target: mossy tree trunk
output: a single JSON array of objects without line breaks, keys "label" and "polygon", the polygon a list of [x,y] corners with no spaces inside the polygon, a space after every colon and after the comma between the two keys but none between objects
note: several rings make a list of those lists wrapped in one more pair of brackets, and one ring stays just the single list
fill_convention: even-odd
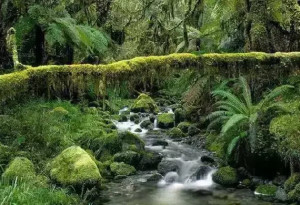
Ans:
[{"label": "mossy tree trunk", "polygon": [[247,15],[245,23],[245,34],[246,40],[245,51],[255,51],[272,52],[283,51],[287,52],[292,51],[300,51],[300,7],[297,0],[245,0],[247,7]]}]

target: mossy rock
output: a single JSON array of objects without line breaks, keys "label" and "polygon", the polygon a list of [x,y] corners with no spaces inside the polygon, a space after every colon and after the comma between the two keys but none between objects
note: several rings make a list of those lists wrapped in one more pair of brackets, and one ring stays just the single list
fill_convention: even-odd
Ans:
[{"label": "mossy rock", "polygon": [[176,139],[180,139],[186,137],[186,136],[179,128],[175,127],[176,128],[172,128],[169,132],[168,130],[168,134],[171,138]]},{"label": "mossy rock", "polygon": [[218,169],[213,175],[213,180],[214,182],[227,187],[233,186],[237,185],[238,181],[238,176],[237,171],[233,168],[229,166],[228,166]]},{"label": "mossy rock", "polygon": [[136,167],[138,166],[141,158],[140,154],[136,153],[138,152],[130,151],[126,151],[124,152],[115,154],[114,157],[114,161],[117,162],[123,162],[125,163],[133,166]]},{"label": "mossy rock", "polygon": [[120,132],[119,136],[122,143],[122,147],[124,151],[129,150],[131,146],[131,145],[135,145],[135,148],[140,151],[144,150],[145,144],[144,142],[139,136],[128,131],[125,132],[121,133]]},{"label": "mossy rock", "polygon": [[300,183],[300,173],[294,173],[285,181],[284,186],[284,188],[286,192],[289,192],[294,189],[297,184]]},{"label": "mossy rock", "polygon": [[186,115],[185,111],[181,108],[177,108],[174,113],[175,115],[175,122],[178,123],[179,123],[185,120],[186,116]]},{"label": "mossy rock", "polygon": [[69,110],[68,112],[65,108],[61,107],[57,107],[50,111],[51,114],[53,114],[61,116],[68,116],[69,114]]},{"label": "mossy rock", "polygon": [[73,146],[66,149],[60,154],[55,158],[52,161],[49,166],[50,170],[50,177],[54,180],[63,185],[75,185],[92,184],[96,184],[100,182],[101,178],[100,173],[96,164],[87,152],[78,146]]},{"label": "mossy rock", "polygon": [[157,119],[158,127],[161,128],[166,129],[174,127],[175,123],[174,114],[170,113],[162,113],[164,114],[159,114]]},{"label": "mossy rock", "polygon": [[293,202],[299,202],[300,198],[300,183],[298,183],[292,191],[288,192],[287,197],[288,197],[288,201]]},{"label": "mossy rock", "polygon": [[139,163],[139,169],[142,170],[156,170],[158,166],[162,159],[162,155],[159,154],[155,152],[142,152],[141,155],[141,159]]},{"label": "mossy rock", "polygon": [[134,175],[136,173],[136,169],[132,166],[124,163],[125,162],[115,162],[111,164],[110,163],[110,168],[112,173],[116,176],[120,175],[121,176],[125,176]]},{"label": "mossy rock", "polygon": [[36,176],[36,174],[35,169],[33,164],[28,158],[22,157],[17,157],[12,161],[11,161],[5,171],[2,175],[3,178],[9,180],[14,180],[16,177],[17,179],[26,181],[34,179]]},{"label": "mossy rock", "polygon": [[131,111],[134,112],[139,113],[137,112],[157,113],[159,111],[158,107],[153,99],[149,96],[145,94],[140,94],[138,98],[136,99],[134,103],[131,107]]},{"label": "mossy rock", "polygon": [[178,124],[177,127],[178,128],[183,132],[187,134],[188,133],[188,129],[191,124],[192,123],[186,122],[182,122]]},{"label": "mossy rock", "polygon": [[276,194],[278,187],[274,185],[270,184],[262,184],[264,185],[259,185],[255,190],[255,195],[259,197],[260,198],[267,200],[273,200],[276,195]]}]

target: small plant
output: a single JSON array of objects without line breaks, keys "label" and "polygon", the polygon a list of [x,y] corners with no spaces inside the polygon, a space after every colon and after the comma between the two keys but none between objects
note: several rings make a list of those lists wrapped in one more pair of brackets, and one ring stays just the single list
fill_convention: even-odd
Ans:
[{"label": "small plant", "polygon": [[239,77],[239,84],[242,90],[242,95],[238,96],[234,94],[230,91],[225,90],[224,86],[212,92],[213,96],[217,99],[217,111],[213,112],[207,117],[210,121],[210,125],[208,127],[208,130],[215,126],[221,124],[222,126],[220,134],[223,137],[229,137],[229,143],[227,147],[227,156],[230,156],[235,149],[241,139],[245,138],[249,141],[250,145],[251,152],[254,152],[255,148],[257,131],[258,131],[258,120],[261,115],[265,112],[271,108],[274,108],[282,110],[284,109],[279,102],[273,100],[278,97],[285,92],[294,87],[293,86],[287,85],[283,85],[274,89],[267,95],[257,104],[253,104],[250,88],[246,81],[245,77]]}]

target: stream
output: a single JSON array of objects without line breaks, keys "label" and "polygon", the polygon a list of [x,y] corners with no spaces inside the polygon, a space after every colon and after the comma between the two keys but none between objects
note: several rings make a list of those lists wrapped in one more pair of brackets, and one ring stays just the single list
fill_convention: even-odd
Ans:
[{"label": "stream", "polygon": [[[113,121],[119,131],[130,131],[140,136],[144,141],[146,145],[146,150],[154,151],[162,155],[163,161],[167,161],[170,165],[176,167],[176,170],[171,170],[160,176],[157,171],[139,171],[136,175],[130,176],[124,179],[116,180],[107,184],[107,189],[102,193],[105,200],[104,205],[206,205],[239,204],[251,205],[266,204],[266,202],[257,199],[251,190],[247,189],[233,189],[221,187],[213,182],[212,177],[217,168],[205,164],[201,161],[201,157],[210,154],[205,150],[200,150],[190,145],[177,141],[172,140],[167,136],[166,131],[157,128],[157,121],[154,122],[154,129],[151,130],[141,129],[140,124],[136,124],[129,120],[126,122],[121,122]],[[141,122],[149,119],[149,115],[145,114],[141,114]],[[200,167],[205,167],[200,175],[195,174]],[[162,145],[154,146],[158,140],[163,142],[168,145]],[[120,115],[128,110],[125,108],[119,111]],[[142,130],[141,132],[135,132],[138,128]],[[169,108],[166,112],[173,112]]]}]

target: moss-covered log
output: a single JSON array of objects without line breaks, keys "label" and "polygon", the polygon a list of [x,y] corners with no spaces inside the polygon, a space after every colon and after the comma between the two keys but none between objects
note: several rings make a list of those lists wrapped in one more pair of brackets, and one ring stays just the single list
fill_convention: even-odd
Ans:
[{"label": "moss-covered log", "polygon": [[261,53],[212,54],[206,54],[198,56],[190,54],[175,54],[167,56],[159,56],[141,57],[106,65],[64,65],[62,66],[54,65],[35,67],[31,67],[26,70],[0,76],[0,101],[2,105],[12,100],[34,96],[41,96],[51,98],[60,98],[77,99],[83,97],[91,88],[97,97],[101,98],[105,96],[107,87],[121,84],[121,82],[127,82],[128,90],[137,85],[144,85],[145,89],[151,85],[156,84],[170,74],[170,70],[193,68],[199,70],[202,74],[212,76],[235,77],[242,74],[247,76],[251,83],[255,83],[256,87],[279,83],[282,78],[299,69],[300,63],[300,53],[294,53],[277,53],[273,54]]}]

